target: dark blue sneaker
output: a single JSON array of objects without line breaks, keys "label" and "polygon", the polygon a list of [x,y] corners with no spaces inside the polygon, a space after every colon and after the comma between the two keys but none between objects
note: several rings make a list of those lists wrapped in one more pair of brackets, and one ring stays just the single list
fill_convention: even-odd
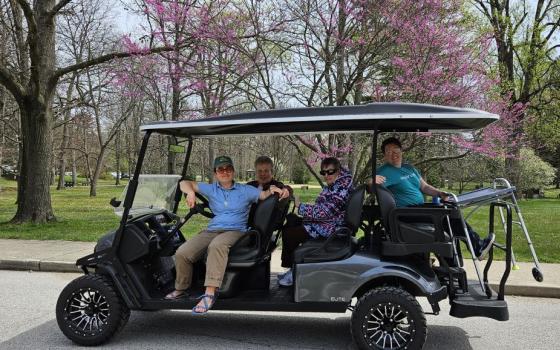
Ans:
[{"label": "dark blue sneaker", "polygon": [[492,233],[490,235],[481,241],[479,251],[477,257],[479,261],[485,260],[484,259],[492,247],[493,244],[495,240],[495,235],[496,234]]}]

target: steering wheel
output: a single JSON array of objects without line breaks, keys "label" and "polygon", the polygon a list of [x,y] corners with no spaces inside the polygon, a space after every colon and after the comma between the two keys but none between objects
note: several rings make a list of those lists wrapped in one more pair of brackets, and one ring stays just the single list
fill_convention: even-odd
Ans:
[{"label": "steering wheel", "polygon": [[201,201],[204,207],[209,207],[209,203],[207,199],[201,194],[197,192],[195,192],[195,197]]},{"label": "steering wheel", "polygon": [[195,207],[191,208],[189,214],[192,212],[192,214],[200,214],[206,217],[211,219],[215,216],[210,209],[208,200],[201,194],[199,193],[195,193],[196,198],[200,200],[201,203],[195,203]]},{"label": "steering wheel", "polygon": [[168,234],[164,239],[161,244],[165,245],[169,239],[171,239],[179,230],[192,216],[196,214],[200,214],[206,217],[212,219],[215,215],[211,211],[209,207],[209,203],[207,199],[202,195],[198,193],[195,193],[196,198],[198,198],[201,203],[195,203],[195,206],[188,211],[184,218],[180,219],[174,227],[170,230]]}]

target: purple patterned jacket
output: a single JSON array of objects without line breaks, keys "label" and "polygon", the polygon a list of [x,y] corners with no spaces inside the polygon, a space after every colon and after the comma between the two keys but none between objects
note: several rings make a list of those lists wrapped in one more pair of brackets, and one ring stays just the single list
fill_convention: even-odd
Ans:
[{"label": "purple patterned jacket", "polygon": [[334,233],[336,229],[344,224],[344,213],[346,204],[352,185],[352,177],[349,171],[343,168],[339,176],[332,185],[325,187],[316,199],[315,204],[302,204],[299,206],[298,213],[303,219],[304,226],[309,235],[314,238],[321,237],[327,237]]}]

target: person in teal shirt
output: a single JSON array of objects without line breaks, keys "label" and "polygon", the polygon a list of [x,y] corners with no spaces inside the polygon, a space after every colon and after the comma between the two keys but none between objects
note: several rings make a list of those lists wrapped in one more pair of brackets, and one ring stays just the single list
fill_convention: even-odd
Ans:
[{"label": "person in teal shirt", "polygon": [[[386,163],[377,169],[377,175],[384,178],[383,185],[393,193],[397,207],[405,207],[416,206],[424,204],[424,194],[445,199],[447,198],[447,194],[428,184],[421,176],[417,169],[410,165],[403,162],[402,146],[400,140],[394,137],[389,137],[382,142],[381,149]],[[492,232],[486,239],[481,239],[475,231],[467,224],[466,224],[470,239],[473,245],[474,250],[479,260],[483,259],[490,249],[495,239],[495,235]],[[451,219],[452,231],[456,233],[464,231],[461,222],[457,219]]]},{"label": "person in teal shirt", "polygon": [[390,163],[386,163],[378,169],[378,174],[386,178],[384,184],[394,195],[397,207],[403,207],[419,205],[425,202],[422,192],[418,191],[422,184],[422,178],[418,171],[412,166],[408,164],[403,164],[399,167],[395,166]]}]

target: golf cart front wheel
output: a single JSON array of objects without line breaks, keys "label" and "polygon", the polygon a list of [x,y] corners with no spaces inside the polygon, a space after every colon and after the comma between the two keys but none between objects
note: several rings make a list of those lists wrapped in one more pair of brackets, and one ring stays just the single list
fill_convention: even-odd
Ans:
[{"label": "golf cart front wheel", "polygon": [[394,287],[379,287],[368,292],[359,299],[353,312],[351,328],[354,339],[359,348],[363,350],[383,349],[394,350],[406,349],[410,350],[421,349],[426,339],[427,331],[426,319],[421,307],[413,296],[402,288]]},{"label": "golf cart front wheel", "polygon": [[116,292],[111,281],[102,275],[91,274],[77,278],[64,288],[59,297],[56,307],[57,322],[61,330],[69,339],[78,344],[88,346],[102,344],[123,328],[130,316],[130,311]]}]

